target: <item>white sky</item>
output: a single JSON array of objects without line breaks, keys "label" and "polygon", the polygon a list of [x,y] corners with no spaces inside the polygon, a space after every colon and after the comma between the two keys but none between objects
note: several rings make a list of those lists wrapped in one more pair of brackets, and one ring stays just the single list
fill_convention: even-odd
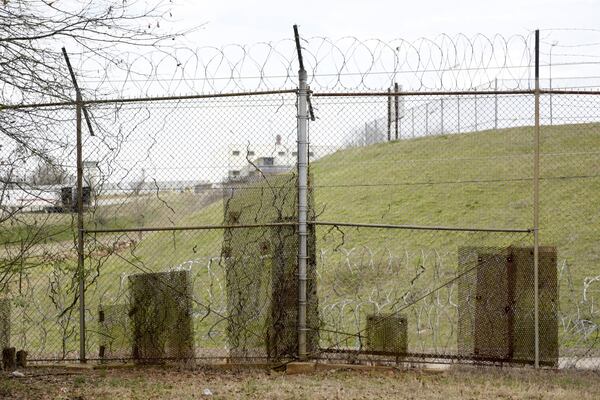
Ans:
[{"label": "white sky", "polygon": [[[493,48],[496,59],[477,62],[477,57],[486,58],[490,54],[480,48],[471,49],[475,59],[461,61],[462,54],[449,61],[428,63],[428,48],[419,53],[423,57],[416,69],[436,69],[452,67],[459,69],[505,65],[532,65],[532,61],[523,59],[523,37],[527,46],[533,47],[531,34],[536,28],[541,30],[541,77],[546,80],[550,75],[556,79],[554,87],[580,87],[591,84],[600,87],[600,81],[572,81],[573,77],[587,77],[600,75],[597,71],[600,64],[574,67],[561,64],[585,61],[600,61],[600,32],[598,21],[600,14],[600,0],[511,0],[499,1],[477,0],[458,1],[438,0],[410,1],[386,0],[363,1],[355,0],[307,0],[300,2],[281,0],[244,1],[239,0],[175,0],[170,8],[173,17],[161,23],[160,31],[179,31],[202,25],[200,29],[172,43],[179,48],[176,58],[181,62],[177,69],[174,59],[160,63],[161,68],[153,72],[166,82],[158,91],[176,94],[237,90],[256,90],[290,87],[290,80],[272,81],[260,88],[245,80],[242,88],[232,82],[221,81],[207,83],[202,81],[203,77],[253,76],[260,74],[279,76],[296,72],[294,44],[281,42],[293,38],[292,24],[299,24],[302,38],[326,37],[335,41],[348,36],[362,40],[379,39],[390,44],[390,49],[400,44],[393,39],[403,39],[415,44],[419,38],[427,38],[441,45],[448,54],[453,51],[447,42],[442,43],[440,35],[445,34],[454,39],[460,34],[470,38],[477,34],[482,34],[493,40],[496,33],[507,39],[520,34],[522,43],[509,42],[510,60],[503,60],[504,53],[500,46]],[[386,49],[372,68],[368,69],[369,54],[352,53],[352,63],[342,72],[396,71],[389,53]],[[446,90],[462,86],[473,88],[497,78],[531,78],[528,71],[518,71],[508,76],[492,69],[479,76],[470,75],[455,82],[441,84]],[[335,72],[336,53],[315,40],[304,44],[313,52],[321,48],[319,69],[307,68],[309,73],[324,74]],[[280,55],[271,56],[264,71],[259,71],[251,62],[254,58],[260,65],[265,59],[263,49],[254,44],[271,41]],[[241,52],[230,44],[246,45],[252,56],[242,61]],[[218,51],[211,52],[210,45],[225,50],[225,62],[220,63]],[[364,86],[371,88],[387,87],[389,78],[385,83],[367,82]],[[552,49],[552,71],[543,67],[550,63],[550,50],[552,42],[559,45]],[[527,85],[507,82],[499,88],[523,87]],[[399,77],[400,83],[417,90],[423,87],[402,81],[403,77]],[[327,87],[329,82],[311,82],[312,87]],[[347,57],[351,45],[346,41],[341,47]],[[412,56],[402,52],[398,59],[400,63]],[[401,71],[411,70],[409,63],[398,67]],[[286,71],[285,61],[292,62],[291,70]],[[136,91],[142,93],[149,87],[142,85]],[[430,89],[436,86],[435,81],[424,85]],[[469,44],[463,41],[461,49],[468,48]],[[119,79],[117,72],[108,79]],[[115,89],[119,90],[121,82],[116,82]],[[568,81],[560,81],[561,77],[569,77]],[[592,46],[572,47],[583,44]],[[373,41],[368,46],[377,46]]]},{"label": "white sky", "polygon": [[291,37],[293,24],[298,23],[304,36],[324,36],[339,37],[348,35],[366,38],[394,39],[399,37],[411,39],[421,36],[433,37],[441,33],[525,34],[535,29],[576,28],[599,28],[600,2],[596,0],[508,0],[500,1],[478,0],[459,1],[437,0],[406,1],[392,0],[306,0],[302,1],[274,0],[249,1],[237,0],[181,0],[173,9],[173,17],[179,20],[177,26],[200,23],[207,23],[204,29],[191,39],[203,44],[246,43],[275,40]]}]

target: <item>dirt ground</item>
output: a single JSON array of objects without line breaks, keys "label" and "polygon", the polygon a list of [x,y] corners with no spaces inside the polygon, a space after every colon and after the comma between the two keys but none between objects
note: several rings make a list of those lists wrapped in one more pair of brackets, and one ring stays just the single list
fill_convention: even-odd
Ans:
[{"label": "dirt ground", "polygon": [[25,377],[15,377],[3,371],[0,381],[0,399],[171,399],[375,399],[441,399],[445,400],[462,399],[600,399],[600,373],[579,371],[539,371],[516,369],[453,369],[434,373],[415,370],[407,371],[354,371],[336,370],[315,372],[310,374],[287,375],[281,372],[258,370],[245,370],[229,371],[211,368],[201,368],[193,370],[182,370],[156,367],[152,368],[93,370],[75,370],[30,368],[24,371]]}]

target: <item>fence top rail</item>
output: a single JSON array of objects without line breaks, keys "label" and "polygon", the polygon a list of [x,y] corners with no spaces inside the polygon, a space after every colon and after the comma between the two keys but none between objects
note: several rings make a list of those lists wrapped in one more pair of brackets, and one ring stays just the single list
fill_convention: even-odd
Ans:
[{"label": "fence top rail", "polygon": [[[311,92],[311,96],[316,97],[363,97],[367,96],[374,97],[387,97],[392,96],[396,97],[421,96],[472,96],[479,95],[483,96],[488,95],[532,95],[536,94],[535,89],[528,89],[524,90],[474,90],[452,91],[400,91],[396,92],[392,91],[378,92],[377,91],[371,92],[366,91],[362,92],[353,91],[351,92]],[[574,95],[600,95],[600,90],[581,90],[559,89],[540,89],[538,94]]]},{"label": "fence top rail", "polygon": [[[297,89],[283,89],[281,90],[238,92],[188,95],[174,96],[158,96],[123,98],[100,99],[86,100],[82,100],[81,105],[106,104],[113,104],[134,103],[147,102],[170,101],[175,101],[199,99],[224,98],[268,95],[297,93]],[[13,105],[0,104],[0,111],[4,109],[25,109],[51,107],[76,106],[78,101],[72,100],[68,101],[23,104],[11,104]]]},{"label": "fence top rail", "polygon": [[[366,91],[360,92],[355,91],[349,92],[326,92],[310,91],[311,97],[361,97],[396,96],[400,97],[417,96],[454,96],[495,95],[532,95],[536,93],[535,89],[527,89],[525,90],[474,90],[452,91],[424,91],[370,92]],[[254,96],[297,93],[297,89],[284,89],[280,90],[223,93],[171,96],[158,96],[102,99],[82,100],[81,105],[106,104],[116,104],[150,102],[219,98]],[[72,100],[67,101],[47,102],[23,104],[0,104],[0,111],[7,110],[76,106],[78,101]],[[568,95],[600,95],[600,89],[596,90],[545,89],[540,89],[539,94]]]},{"label": "fence top rail", "polygon": [[366,97],[364,96],[378,97],[385,96],[383,97],[396,96],[400,97],[415,96],[462,96],[485,95],[531,95],[535,94],[535,90],[531,89],[525,90],[482,90],[444,91],[399,91],[367,92],[369,91],[359,92],[355,91],[349,92],[311,92],[311,97]]},{"label": "fence top rail", "polygon": [[[367,96],[376,97],[381,97],[396,96],[400,97],[417,96],[458,96],[515,95],[532,95],[536,93],[535,89],[526,89],[524,90],[469,90],[447,91],[401,91],[396,92],[392,91],[378,92],[359,92],[355,91],[349,92],[311,92],[311,96],[316,97],[363,97]],[[560,89],[540,89],[539,94],[555,94],[559,95],[563,94],[592,95],[600,95],[600,89],[596,90],[582,90]]]}]

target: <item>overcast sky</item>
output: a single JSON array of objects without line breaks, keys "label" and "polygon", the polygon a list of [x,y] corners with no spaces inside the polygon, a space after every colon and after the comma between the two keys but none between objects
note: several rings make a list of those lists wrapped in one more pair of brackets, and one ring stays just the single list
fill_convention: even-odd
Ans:
[{"label": "overcast sky", "polygon": [[400,37],[410,39],[422,36],[431,37],[441,33],[524,34],[535,29],[566,28],[587,28],[594,29],[599,27],[600,1],[594,0],[506,0],[502,1],[474,0],[461,1],[435,0],[408,1],[392,0],[306,0],[302,1],[274,0],[246,1],[242,0],[180,0],[180,4],[174,7],[174,17],[186,24],[203,23],[208,25],[193,38],[205,44],[251,42],[277,40],[291,36],[291,24],[298,23],[304,36],[328,36],[337,37],[349,35],[370,38],[392,39]]}]

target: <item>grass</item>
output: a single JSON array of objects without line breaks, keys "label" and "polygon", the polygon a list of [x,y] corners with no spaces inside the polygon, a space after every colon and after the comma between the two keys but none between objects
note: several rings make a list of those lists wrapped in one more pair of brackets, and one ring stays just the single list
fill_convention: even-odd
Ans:
[{"label": "grass", "polygon": [[[583,400],[599,398],[600,394],[600,381],[597,373],[569,371],[559,372],[536,372],[529,370],[493,370],[455,369],[435,374],[412,371],[362,372],[337,370],[304,375],[287,375],[271,371],[244,370],[226,371],[207,368],[198,370],[181,370],[165,368],[94,371],[76,373],[57,370],[27,370],[25,378],[10,378],[5,372],[0,378],[0,397],[14,399],[54,399],[58,400],[117,399],[169,399],[178,400],[203,398],[224,399],[400,399],[450,400],[459,399],[560,399],[575,398]],[[201,395],[206,388],[212,392],[211,396]]]}]

